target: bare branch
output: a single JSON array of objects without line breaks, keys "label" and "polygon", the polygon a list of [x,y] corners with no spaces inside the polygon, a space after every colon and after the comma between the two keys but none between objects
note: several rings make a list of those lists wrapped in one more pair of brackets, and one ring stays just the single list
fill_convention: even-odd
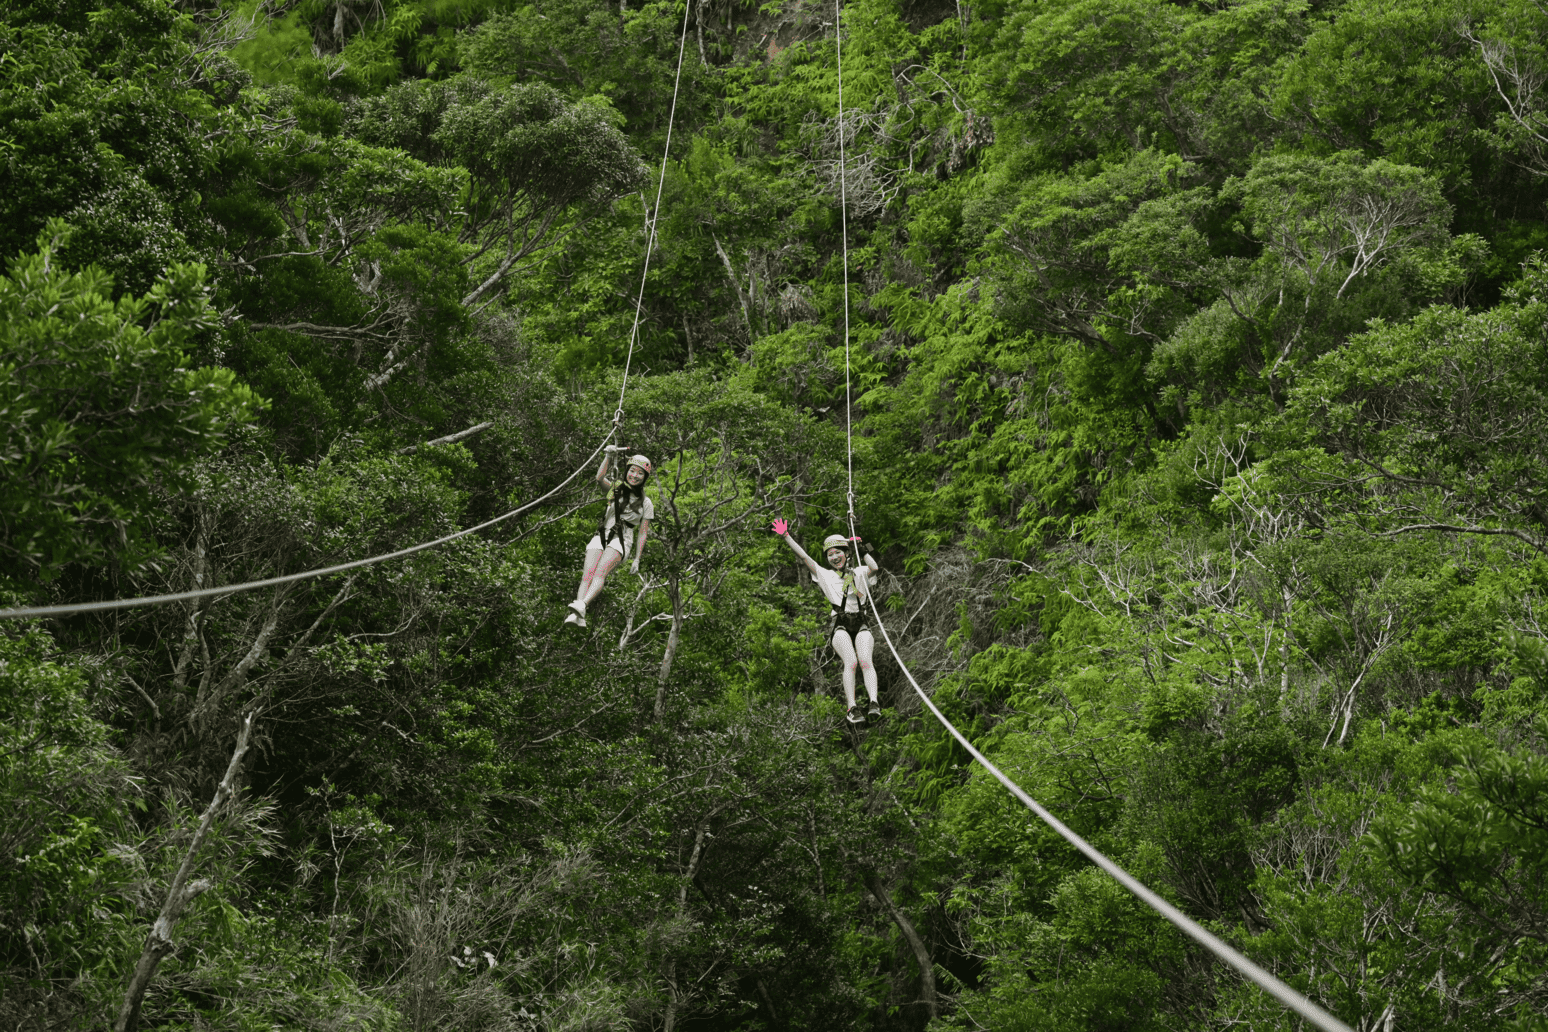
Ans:
[{"label": "bare branch", "polygon": [[397,454],[402,455],[410,454],[420,449],[427,449],[440,445],[458,442],[481,432],[493,426],[493,421],[485,421],[459,432],[434,439],[420,444],[408,446],[397,450]]},{"label": "bare branch", "polygon": [[200,850],[221,807],[235,795],[236,782],[249,741],[256,712],[249,712],[243,721],[228,768],[200,821],[179,868],[173,878],[160,913],[147,935],[141,956],[131,977],[119,1015],[113,1026],[115,1032],[136,1032],[144,994],[162,960],[177,947],[172,937],[176,924],[189,904],[213,886],[211,881],[204,879],[190,883],[189,879]]},{"label": "bare branch", "polygon": [[1538,551],[1544,551],[1544,544],[1522,531],[1510,528],[1490,528],[1439,523],[1411,524],[1410,525],[1383,532],[1379,536],[1388,537],[1406,533],[1421,531],[1439,531],[1468,534],[1508,536],[1517,538]]}]

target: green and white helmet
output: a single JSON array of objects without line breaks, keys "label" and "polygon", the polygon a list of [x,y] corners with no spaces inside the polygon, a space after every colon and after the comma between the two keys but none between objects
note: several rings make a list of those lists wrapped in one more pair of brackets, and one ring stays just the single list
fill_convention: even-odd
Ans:
[{"label": "green and white helmet", "polygon": [[635,454],[628,459],[625,465],[626,471],[629,466],[639,466],[647,476],[653,472],[653,467],[650,460],[644,454]]},{"label": "green and white helmet", "polygon": [[842,549],[847,548],[849,543],[848,539],[842,535],[836,534],[832,534],[825,538],[823,544],[824,551],[836,547]]}]

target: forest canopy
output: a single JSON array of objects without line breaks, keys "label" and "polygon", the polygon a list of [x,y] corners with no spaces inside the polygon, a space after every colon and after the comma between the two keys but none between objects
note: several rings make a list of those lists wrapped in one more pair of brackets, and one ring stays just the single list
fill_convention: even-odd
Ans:
[{"label": "forest canopy", "polygon": [[[974,744],[1070,827],[1185,912],[1353,1028],[1537,1032],[1548,1021],[1548,138],[1548,10],[1534,0],[1055,0],[775,2],[531,0],[12,0],[0,13],[0,606],[88,603],[240,585],[392,552],[543,503],[443,546],[335,575],[156,605],[0,623],[0,1022],[16,1029],[981,1030],[1300,1028],[1300,1021],[1133,898],[1008,796],[919,704],[903,665]],[[877,563],[871,598],[898,651],[875,648],[882,719],[850,724],[826,598],[770,523],[820,560],[825,535],[850,535],[851,469],[855,526]],[[592,601],[570,609],[593,536],[626,510],[593,479],[604,442],[649,457],[650,526]]]}]

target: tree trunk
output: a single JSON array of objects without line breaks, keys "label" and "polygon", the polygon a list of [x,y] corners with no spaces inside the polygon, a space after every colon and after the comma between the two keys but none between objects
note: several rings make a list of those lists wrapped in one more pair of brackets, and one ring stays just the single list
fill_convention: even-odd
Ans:
[{"label": "tree trunk", "polygon": [[147,936],[141,956],[131,977],[120,1013],[113,1027],[115,1032],[136,1032],[144,994],[162,960],[176,949],[172,936],[177,922],[190,903],[214,885],[207,879],[189,882],[194,863],[218,811],[235,794],[235,784],[249,740],[255,714],[250,712],[243,722],[228,768],[198,826],[183,860],[170,885],[162,909]]},{"label": "tree trunk", "polygon": [[679,644],[684,617],[680,575],[674,571],[669,577],[667,586],[672,608],[672,622],[658,677],[658,686],[654,709],[654,719],[659,721],[663,716],[665,704],[667,683]]},{"label": "tree trunk", "polygon": [[1284,609],[1284,628],[1280,649],[1281,673],[1279,699],[1282,705],[1289,695],[1290,650],[1292,629],[1291,624],[1291,616],[1293,609],[1293,597],[1289,588],[1285,586],[1282,590]]},{"label": "tree trunk", "polygon": [[[173,689],[180,693],[186,685],[195,647],[199,640],[200,623],[210,603],[210,596],[195,601],[190,611],[185,629],[183,646],[173,672]],[[208,526],[210,521],[207,512],[201,508],[198,518],[198,531],[196,536],[193,587],[199,589],[205,588],[208,571]]]},{"label": "tree trunk", "polygon": [[742,312],[745,326],[748,330],[750,342],[755,338],[750,316],[750,302],[748,296],[743,290],[727,253],[716,236],[712,235],[712,240],[726,270],[728,280],[738,299]]},{"label": "tree trunk", "polygon": [[831,638],[824,640],[819,637],[816,648],[807,649],[808,666],[813,695],[820,696],[828,690],[829,684],[826,666],[831,650]]},{"label": "tree trunk", "polygon": [[867,884],[872,893],[895,922],[914,952],[921,974],[921,996],[931,1019],[937,1017],[938,1011],[933,963],[925,944],[908,918],[894,903],[879,878],[874,878]]},{"label": "tree trunk", "polygon": [[674,958],[668,962],[667,980],[668,988],[668,1000],[663,1021],[663,1032],[673,1032],[675,1026],[678,1002],[677,997],[676,970],[676,963]]},{"label": "tree trunk", "polygon": [[703,33],[703,19],[705,0],[698,0],[695,15],[698,47],[701,58],[701,65],[707,67],[707,59],[705,51]]},{"label": "tree trunk", "polygon": [[770,995],[760,975],[754,975],[757,987],[764,1002],[768,1009],[771,1021],[778,1021],[777,1012],[775,1008]]},{"label": "tree trunk", "polygon": [[812,854],[817,877],[819,897],[826,903],[825,876],[821,861],[815,818],[815,811],[808,811]]},{"label": "tree trunk", "polygon": [[[695,875],[703,853],[703,845],[707,830],[707,822],[700,824],[696,830],[695,839],[686,874],[680,886],[677,904],[677,919],[682,920],[686,914],[686,900],[688,887]],[[676,975],[676,961],[673,957],[667,963],[667,979],[669,995],[666,1011],[664,1017],[664,1032],[674,1032],[679,1005]]]},{"label": "tree trunk", "polygon": [[656,584],[649,577],[642,575],[640,586],[633,601],[630,605],[626,617],[625,624],[618,643],[618,648],[622,650],[627,648],[636,630],[635,623],[638,618],[639,610],[645,597]]},{"label": "tree trunk", "polygon": [[[748,320],[751,324],[751,311],[761,311],[758,301],[758,282],[756,276],[756,269],[751,254],[749,254],[749,281],[747,290],[748,304]],[[760,317],[760,328],[764,322]]]}]

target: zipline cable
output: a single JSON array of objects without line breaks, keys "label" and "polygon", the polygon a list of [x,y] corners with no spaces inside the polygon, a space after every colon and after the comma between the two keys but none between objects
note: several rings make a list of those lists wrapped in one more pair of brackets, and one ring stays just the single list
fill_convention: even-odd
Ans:
[{"label": "zipline cable", "polygon": [[601,452],[616,431],[613,427],[583,464],[558,485],[531,502],[475,526],[423,543],[389,553],[319,569],[248,582],[160,595],[85,603],[30,607],[0,610],[0,619],[12,619],[50,617],[90,612],[100,612],[157,605],[216,596],[222,596],[327,576],[403,557],[448,543],[500,523],[533,508],[559,492],[584,471]]},{"label": "zipline cable", "polygon": [[623,380],[614,419],[615,430],[621,422],[623,411],[623,401],[639,327],[649,266],[656,236],[672,135],[675,122],[675,112],[679,95],[689,15],[693,4],[685,0],[684,18],[680,38],[680,43],[663,157],[658,178],[658,189],[654,208],[646,214],[649,228],[641,280],[631,330]]},{"label": "zipline cable", "polygon": [[[1213,934],[1144,885],[1061,822],[983,755],[943,714],[918,683],[897,650],[872,598],[870,610],[894,659],[925,706],[970,755],[1042,821],[1144,903],[1154,909],[1185,934],[1217,956],[1296,1014],[1325,1032],[1354,1032],[1351,1028]],[[841,222],[844,295],[844,340],[846,388],[846,432],[848,495],[848,522],[857,570],[861,559],[855,527],[850,370],[849,282],[847,252],[847,209],[844,135],[841,0],[835,0],[835,31],[838,80]]]},{"label": "zipline cable", "polygon": [[495,525],[531,509],[562,490],[590,465],[619,431],[623,414],[623,406],[638,329],[650,259],[653,250],[680,85],[690,6],[686,2],[674,86],[654,213],[649,214],[649,232],[640,289],[636,304],[618,402],[609,431],[587,460],[556,487],[531,502],[475,526],[423,543],[385,554],[319,569],[248,582],[160,595],[85,603],[0,609],[0,619],[16,619],[50,617],[142,607],[227,595],[327,576],[403,557],[442,545]]},{"label": "zipline cable", "polygon": [[899,655],[878,615],[876,621],[892,654],[919,697],[948,732],[992,775],[1019,800],[1051,828],[1143,902],[1153,908],[1180,930],[1256,984],[1286,1007],[1325,1032],[1354,1032],[1351,1028],[1318,1006],[1207,930],[1136,879],[1052,815],[990,761],[946,718],[921,688]]},{"label": "zipline cable", "polygon": [[[841,0],[835,0],[835,35],[838,93],[839,176],[841,208],[841,233],[845,374],[845,396],[847,479],[847,512],[851,538],[855,537],[855,526],[852,437],[850,357],[850,307],[847,244],[847,181],[845,137],[846,131],[843,101]],[[859,559],[858,544],[853,541],[857,563]]]}]

